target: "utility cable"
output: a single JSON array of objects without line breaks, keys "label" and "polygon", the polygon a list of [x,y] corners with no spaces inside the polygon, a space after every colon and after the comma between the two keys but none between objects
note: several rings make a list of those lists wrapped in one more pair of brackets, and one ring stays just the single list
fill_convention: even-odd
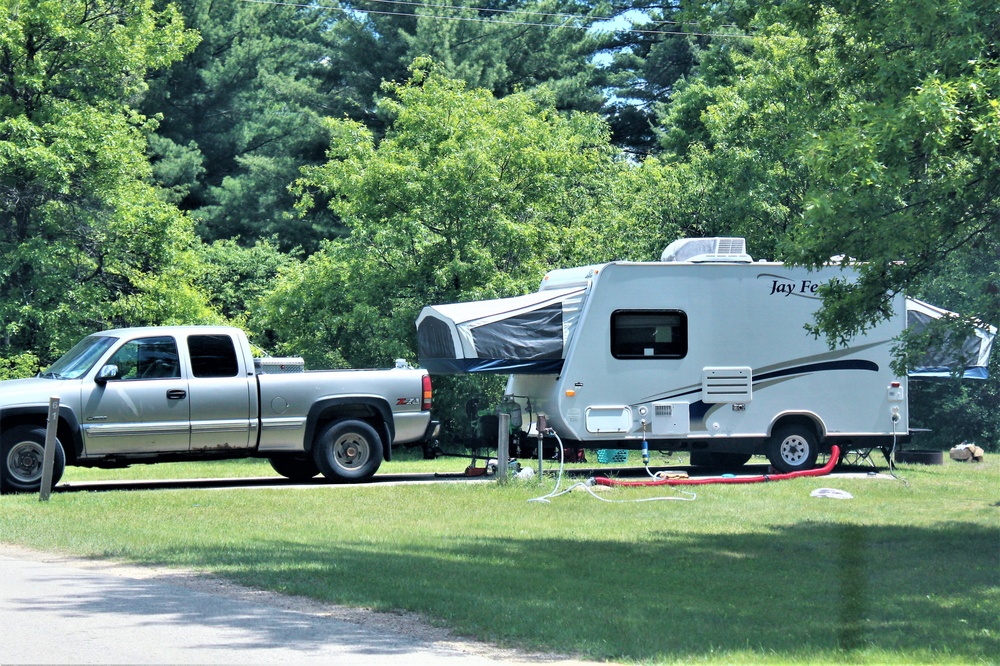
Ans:
[{"label": "utility cable", "polygon": [[[546,430],[555,437],[559,448],[560,460],[555,488],[545,495],[527,500],[528,502],[551,503],[552,499],[559,497],[579,488],[584,489],[591,496],[603,502],[610,503],[635,503],[659,501],[693,501],[698,497],[694,492],[679,490],[684,496],[664,496],[624,500],[615,500],[602,497],[592,490],[592,479],[587,482],[578,482],[561,491],[559,490],[564,472],[564,448],[560,437],[551,429]],[[648,463],[645,469],[649,474]]]},{"label": "utility cable", "polygon": [[[351,15],[366,14],[426,19],[445,20],[531,27],[562,28],[580,30],[592,30],[595,26],[564,23],[550,23],[526,21],[516,21],[491,18],[437,15],[381,10],[339,7],[273,0],[239,0],[244,3],[292,7],[315,10],[338,11]],[[752,35],[725,33],[705,33],[676,30],[664,30],[633,28],[624,28],[606,32],[621,32],[635,34],[730,38],[755,39]],[[580,21],[591,21],[596,20],[584,16],[566,15]],[[595,19],[603,22],[608,19]],[[455,9],[467,9],[461,7]]]}]

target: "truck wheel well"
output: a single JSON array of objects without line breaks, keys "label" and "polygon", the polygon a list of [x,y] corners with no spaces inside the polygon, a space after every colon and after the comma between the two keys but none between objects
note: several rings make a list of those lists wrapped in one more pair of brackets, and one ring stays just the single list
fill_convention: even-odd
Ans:
[{"label": "truck wheel well", "polygon": [[[333,406],[324,410],[318,417],[315,423],[314,436],[324,430],[330,423],[348,419],[360,420],[371,426],[379,436],[382,441],[383,451],[388,451],[392,441],[388,436],[388,431],[382,414],[373,406],[362,404],[346,404]],[[311,439],[307,444],[308,449],[311,450],[313,442]]]},{"label": "truck wheel well", "polygon": [[[61,444],[64,451],[66,464],[70,465],[75,463],[79,456],[80,451],[78,438],[74,428],[66,419],[61,417],[58,422],[57,431],[57,437]],[[31,425],[46,428],[47,413],[29,414],[6,417],[0,424],[0,432],[22,425]]]}]

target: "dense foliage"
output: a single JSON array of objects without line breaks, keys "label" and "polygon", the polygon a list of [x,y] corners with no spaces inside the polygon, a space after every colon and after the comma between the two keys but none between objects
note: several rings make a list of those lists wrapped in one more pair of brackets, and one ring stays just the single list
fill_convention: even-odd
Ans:
[{"label": "dense foliage", "polygon": [[31,351],[47,362],[95,327],[173,321],[200,321],[212,315],[202,295],[191,286],[192,248],[197,241],[187,219],[161,200],[146,178],[150,169],[145,156],[146,138],[156,123],[136,112],[132,103],[146,91],[146,72],[178,61],[198,40],[175,10],[153,11],[149,0],[39,0],[5,3],[5,19],[0,26],[0,256],[0,357],[22,359]]},{"label": "dense foliage", "polygon": [[[906,291],[980,321],[1000,324],[1000,14],[989,0],[858,2],[847,0],[672,4],[507,0],[471,5],[399,5],[365,0],[277,3],[261,0],[5,0],[0,45],[0,377],[26,375],[52,360],[86,330],[116,325],[224,320],[247,326],[268,351],[304,354],[312,366],[384,365],[397,356],[414,357],[414,317],[425,304],[517,294],[533,289],[547,268],[615,259],[653,260],[664,244],[682,235],[743,235],[755,257],[818,265],[836,254],[866,262],[859,283],[831,288],[813,331],[836,345],[887,315],[887,294]],[[968,438],[999,447],[997,372],[989,382],[914,386],[914,414],[931,414],[941,445]],[[457,391],[493,390],[458,381],[443,402],[458,404]],[[899,359],[904,366],[923,341],[906,340]]]}]

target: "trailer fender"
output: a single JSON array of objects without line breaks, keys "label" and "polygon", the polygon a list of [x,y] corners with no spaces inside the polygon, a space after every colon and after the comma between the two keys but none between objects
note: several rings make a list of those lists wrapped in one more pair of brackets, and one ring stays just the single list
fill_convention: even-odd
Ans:
[{"label": "trailer fender", "polygon": [[813,429],[818,440],[822,441],[826,439],[827,433],[825,424],[821,418],[813,412],[789,412],[781,412],[772,420],[767,433],[768,437],[772,436],[775,430],[790,424],[796,424],[805,425]]}]

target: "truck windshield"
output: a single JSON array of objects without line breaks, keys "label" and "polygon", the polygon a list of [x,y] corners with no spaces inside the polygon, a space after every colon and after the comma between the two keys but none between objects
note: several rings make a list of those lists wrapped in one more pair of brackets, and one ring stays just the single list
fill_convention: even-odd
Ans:
[{"label": "truck windshield", "polygon": [[45,371],[40,373],[39,377],[58,379],[77,379],[86,374],[103,354],[118,339],[114,337],[93,335],[85,338],[78,343]]}]

